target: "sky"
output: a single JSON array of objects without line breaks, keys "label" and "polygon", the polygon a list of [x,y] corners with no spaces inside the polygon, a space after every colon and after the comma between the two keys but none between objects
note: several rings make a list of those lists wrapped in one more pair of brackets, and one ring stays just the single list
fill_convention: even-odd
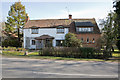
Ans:
[{"label": "sky", "polygon": [[[92,2],[88,1],[84,2],[85,1],[81,2],[22,2],[22,3],[25,7],[26,8],[26,12],[27,12],[30,18],[30,20],[41,19],[63,19],[68,18],[68,14],[72,14],[72,18],[95,18],[97,20],[105,18],[110,11],[113,7],[113,3],[112,2],[114,1],[109,0],[107,1],[98,2],[96,1],[97,2],[91,1]],[[5,21],[7,20],[8,12],[10,10],[10,6],[15,2],[9,2],[5,1],[7,2],[2,2],[2,20]]]}]

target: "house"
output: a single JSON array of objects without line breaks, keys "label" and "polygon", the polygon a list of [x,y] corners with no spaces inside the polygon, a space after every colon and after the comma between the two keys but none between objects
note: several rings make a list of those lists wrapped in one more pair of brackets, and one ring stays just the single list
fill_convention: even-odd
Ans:
[{"label": "house", "polygon": [[65,38],[65,35],[69,32],[76,34],[77,38],[81,40],[83,44],[84,47],[96,47],[97,40],[100,36],[100,31],[94,18],[88,19],[72,19],[72,14],[71,16],[70,14],[68,19],[49,19],[33,20],[29,20],[29,16],[28,19],[24,27],[24,31],[23,29],[24,35],[24,48],[33,49],[39,49],[45,47],[54,46],[52,47],[63,46]]}]

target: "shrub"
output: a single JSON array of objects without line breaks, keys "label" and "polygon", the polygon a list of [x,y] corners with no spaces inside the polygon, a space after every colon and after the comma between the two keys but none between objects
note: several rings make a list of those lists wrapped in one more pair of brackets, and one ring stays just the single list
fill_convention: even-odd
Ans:
[{"label": "shrub", "polygon": [[101,54],[96,53],[96,50],[94,48],[82,47],[84,48],[78,47],[65,47],[63,48],[45,48],[39,52],[39,55],[44,56],[49,56],[62,57],[75,58],[103,58],[99,55]]},{"label": "shrub", "polygon": [[17,40],[19,39],[16,39],[12,38],[14,39],[11,38],[9,39],[5,39],[7,40],[2,41],[2,47],[9,47],[7,46],[14,47],[22,47],[18,45],[20,44],[21,45],[23,44]]},{"label": "shrub", "polygon": [[77,38],[75,34],[69,32],[69,33],[65,35],[65,46],[68,47],[80,47],[81,45],[81,41],[78,39]]}]

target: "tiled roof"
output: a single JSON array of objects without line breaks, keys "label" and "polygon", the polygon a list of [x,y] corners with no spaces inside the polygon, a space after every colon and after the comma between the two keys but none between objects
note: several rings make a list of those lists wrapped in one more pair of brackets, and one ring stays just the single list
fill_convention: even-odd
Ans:
[{"label": "tiled roof", "polygon": [[44,28],[47,27],[55,27],[59,25],[64,25],[66,27],[70,27],[68,26],[72,23],[71,22],[75,21],[76,22],[87,22],[85,21],[89,22],[87,21],[92,22],[93,22],[94,25],[94,18],[90,18],[92,19],[71,19],[73,20],[65,19],[48,19],[34,20],[30,20],[25,24],[24,28],[29,28],[34,26],[43,28],[44,26]]},{"label": "tiled roof", "polygon": [[[65,27],[69,27],[70,28],[70,32],[76,32],[72,30],[76,28],[74,28],[75,24],[73,23],[78,23],[76,25],[84,26],[88,27],[89,26],[93,26],[94,24],[94,32],[96,33],[100,33],[100,31],[94,18],[87,18],[89,19],[83,18],[79,18],[81,19],[71,19],[73,20],[65,19],[46,19],[34,20],[30,20],[25,24],[24,29],[27,28],[37,27],[40,28],[49,28],[56,27],[60,25],[64,26]],[[81,23],[83,24],[80,24]]]},{"label": "tiled roof", "polygon": [[30,20],[25,24],[24,28],[29,28],[34,26],[43,28],[48,27],[54,27],[59,25],[63,25],[67,27],[67,26],[72,22],[68,20],[56,19],[45,19],[41,20]]}]

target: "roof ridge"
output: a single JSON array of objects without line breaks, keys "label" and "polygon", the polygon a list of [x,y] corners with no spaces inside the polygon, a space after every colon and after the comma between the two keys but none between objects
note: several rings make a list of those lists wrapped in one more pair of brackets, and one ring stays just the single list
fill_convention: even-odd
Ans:
[{"label": "roof ridge", "polygon": [[[70,20],[67,18],[65,19],[37,19],[30,20],[28,21],[33,21],[46,20]],[[81,19],[86,20],[86,19],[89,20],[94,20],[96,18],[74,18],[71,20],[83,20]]]}]

